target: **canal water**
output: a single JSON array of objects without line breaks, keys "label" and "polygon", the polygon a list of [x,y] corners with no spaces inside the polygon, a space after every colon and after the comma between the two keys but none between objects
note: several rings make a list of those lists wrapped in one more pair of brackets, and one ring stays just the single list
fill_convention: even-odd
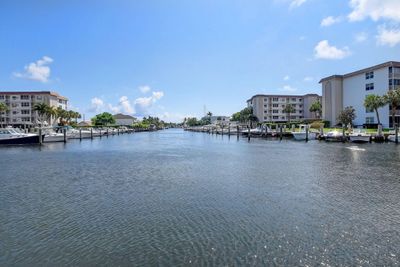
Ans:
[{"label": "canal water", "polygon": [[288,140],[248,140],[175,130],[132,134],[92,140],[75,140],[65,144],[45,144],[41,147],[0,147],[0,266],[237,266],[241,265],[262,266],[268,265],[287,266],[356,266],[398,265],[400,261],[400,147],[393,144],[372,144],[358,145],[312,141],[308,143]]}]

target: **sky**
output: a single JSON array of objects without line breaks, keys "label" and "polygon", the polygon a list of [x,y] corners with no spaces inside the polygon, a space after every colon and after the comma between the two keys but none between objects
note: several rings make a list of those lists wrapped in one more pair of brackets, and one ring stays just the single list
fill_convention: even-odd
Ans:
[{"label": "sky", "polygon": [[320,79],[335,74],[342,74],[388,61],[400,61],[400,0],[180,0],[111,0],[107,1],[1,0],[0,5],[0,91],[27,91],[48,90],[55,91],[69,99],[69,107],[83,114],[87,119],[101,112],[130,114],[139,118],[150,115],[157,116],[166,121],[179,122],[185,117],[193,116],[200,117],[210,110],[215,115],[229,115],[246,107],[246,100],[257,94],[292,94],[321,93]]}]

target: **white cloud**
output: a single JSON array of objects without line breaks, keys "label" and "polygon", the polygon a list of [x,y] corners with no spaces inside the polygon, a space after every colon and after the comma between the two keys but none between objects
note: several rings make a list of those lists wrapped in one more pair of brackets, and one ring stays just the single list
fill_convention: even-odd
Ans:
[{"label": "white cloud", "polygon": [[327,40],[323,40],[318,43],[314,49],[315,51],[315,57],[321,59],[342,59],[350,55],[351,53],[348,47],[343,47],[345,48],[340,49],[334,46],[329,45],[328,41]]},{"label": "white cloud", "polygon": [[297,88],[292,87],[289,85],[285,85],[285,87],[284,85],[282,89],[281,87],[281,91],[292,92],[297,91]]},{"label": "white cloud", "polygon": [[132,114],[136,113],[135,112],[135,111],[130,102],[131,101],[129,101],[127,96],[122,96],[119,101],[120,101],[119,103],[125,113]]},{"label": "white cloud", "polygon": [[363,20],[368,17],[375,21],[382,19],[390,20],[400,22],[400,0],[350,0],[350,7],[354,10],[348,15],[349,21],[359,21]]},{"label": "white cloud", "polygon": [[382,26],[378,27],[378,34],[376,37],[378,46],[379,45],[393,47],[400,43],[400,29],[398,28],[393,28],[389,29],[384,25],[380,25]]},{"label": "white cloud", "polygon": [[155,91],[157,92],[152,92],[152,95],[148,97],[144,97],[136,98],[134,102],[135,110],[140,114],[138,115],[143,115],[148,113],[150,108],[152,107],[154,103],[155,103],[164,96],[164,93],[161,91]]},{"label": "white cloud", "polygon": [[161,91],[157,91],[159,92],[154,92],[152,93],[154,100],[158,100],[164,96],[164,93]]},{"label": "white cloud", "polygon": [[291,9],[299,7],[307,1],[305,0],[292,0],[289,7]]},{"label": "white cloud", "polygon": [[361,33],[357,33],[355,36],[355,41],[359,43],[365,42],[368,38],[368,34],[364,32],[359,32]]},{"label": "white cloud", "polygon": [[109,104],[107,105],[109,110],[113,113],[120,113],[120,107],[118,106],[114,106],[111,104]]},{"label": "white cloud", "polygon": [[104,105],[104,101],[101,99],[97,97],[95,97],[91,99],[91,109],[90,107],[89,111],[94,112],[99,112],[103,109]]},{"label": "white cloud", "polygon": [[24,67],[25,72],[21,73],[17,72],[13,73],[14,76],[18,78],[22,78],[27,79],[38,81],[45,83],[49,81],[50,73],[51,71],[49,66],[48,65],[53,62],[53,59],[47,56],[44,56],[43,58],[31,63],[28,65]]},{"label": "white cloud", "polygon": [[139,86],[139,90],[143,93],[146,93],[150,91],[151,89],[151,87],[147,85],[142,85],[144,86]]},{"label": "white cloud", "polygon": [[321,21],[320,27],[325,27],[333,25],[333,24],[341,22],[342,18],[341,17],[337,17],[329,16],[325,18]]},{"label": "white cloud", "polygon": [[289,77],[291,76],[288,75],[284,76],[283,80],[286,81],[287,81],[291,78]]},{"label": "white cloud", "polygon": [[184,115],[179,113],[175,113],[165,112],[161,114],[159,114],[156,116],[160,118],[160,119],[166,122],[173,122],[178,123],[183,122],[184,118],[187,117],[185,118],[192,117],[196,117],[193,115]]},{"label": "white cloud", "polygon": [[306,76],[304,79],[305,82],[310,82],[314,80],[314,78],[310,76]]}]

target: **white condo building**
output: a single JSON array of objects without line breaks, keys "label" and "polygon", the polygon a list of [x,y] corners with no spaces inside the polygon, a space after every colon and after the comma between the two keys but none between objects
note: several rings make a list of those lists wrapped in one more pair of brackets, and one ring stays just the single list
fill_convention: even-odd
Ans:
[{"label": "white condo building", "polygon": [[[363,106],[365,98],[368,94],[384,95],[389,90],[400,86],[400,62],[392,61],[342,75],[334,75],[321,79],[322,93],[323,119],[330,121],[331,125],[335,125],[338,123],[337,119],[340,112],[347,106],[352,106],[356,112],[356,118],[353,123],[356,125],[373,124],[377,124],[377,119],[374,111],[368,110]],[[383,127],[392,127],[392,123],[390,115],[389,105],[379,109],[380,119]],[[396,116],[396,121],[399,122],[400,116],[400,112]]]},{"label": "white condo building", "polygon": [[[40,103],[44,103],[52,107],[59,107],[66,110],[67,108],[68,98],[61,96],[56,92],[44,91],[36,91],[26,92],[16,91],[12,92],[0,91],[0,102],[5,103],[8,108],[8,110],[4,112],[0,112],[0,125],[25,126],[31,126],[37,123],[39,119],[37,113],[34,109],[35,104]],[[51,125],[55,122],[51,121],[50,120],[49,124]]]},{"label": "white condo building", "polygon": [[322,99],[318,94],[294,95],[263,95],[254,95],[251,99],[247,100],[247,106],[253,108],[253,114],[257,117],[259,122],[284,122],[288,121],[288,114],[283,111],[286,105],[290,104],[295,108],[295,112],[290,114],[290,119],[292,120],[315,119],[317,115],[309,111],[310,107],[313,103]]}]

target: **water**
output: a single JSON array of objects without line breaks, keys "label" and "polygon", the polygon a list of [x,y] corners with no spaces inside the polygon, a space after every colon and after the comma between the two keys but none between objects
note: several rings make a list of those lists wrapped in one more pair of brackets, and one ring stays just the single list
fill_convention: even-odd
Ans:
[{"label": "water", "polygon": [[117,136],[92,140],[75,140],[65,144],[46,144],[41,147],[0,147],[0,266],[141,266],[145,265],[176,266],[232,266],[239,265],[262,266],[268,265],[289,266],[321,265],[354,266],[398,265],[400,261],[400,186],[399,167],[400,147],[393,144],[368,144],[356,146],[352,144],[266,140],[247,140],[173,130]]}]

